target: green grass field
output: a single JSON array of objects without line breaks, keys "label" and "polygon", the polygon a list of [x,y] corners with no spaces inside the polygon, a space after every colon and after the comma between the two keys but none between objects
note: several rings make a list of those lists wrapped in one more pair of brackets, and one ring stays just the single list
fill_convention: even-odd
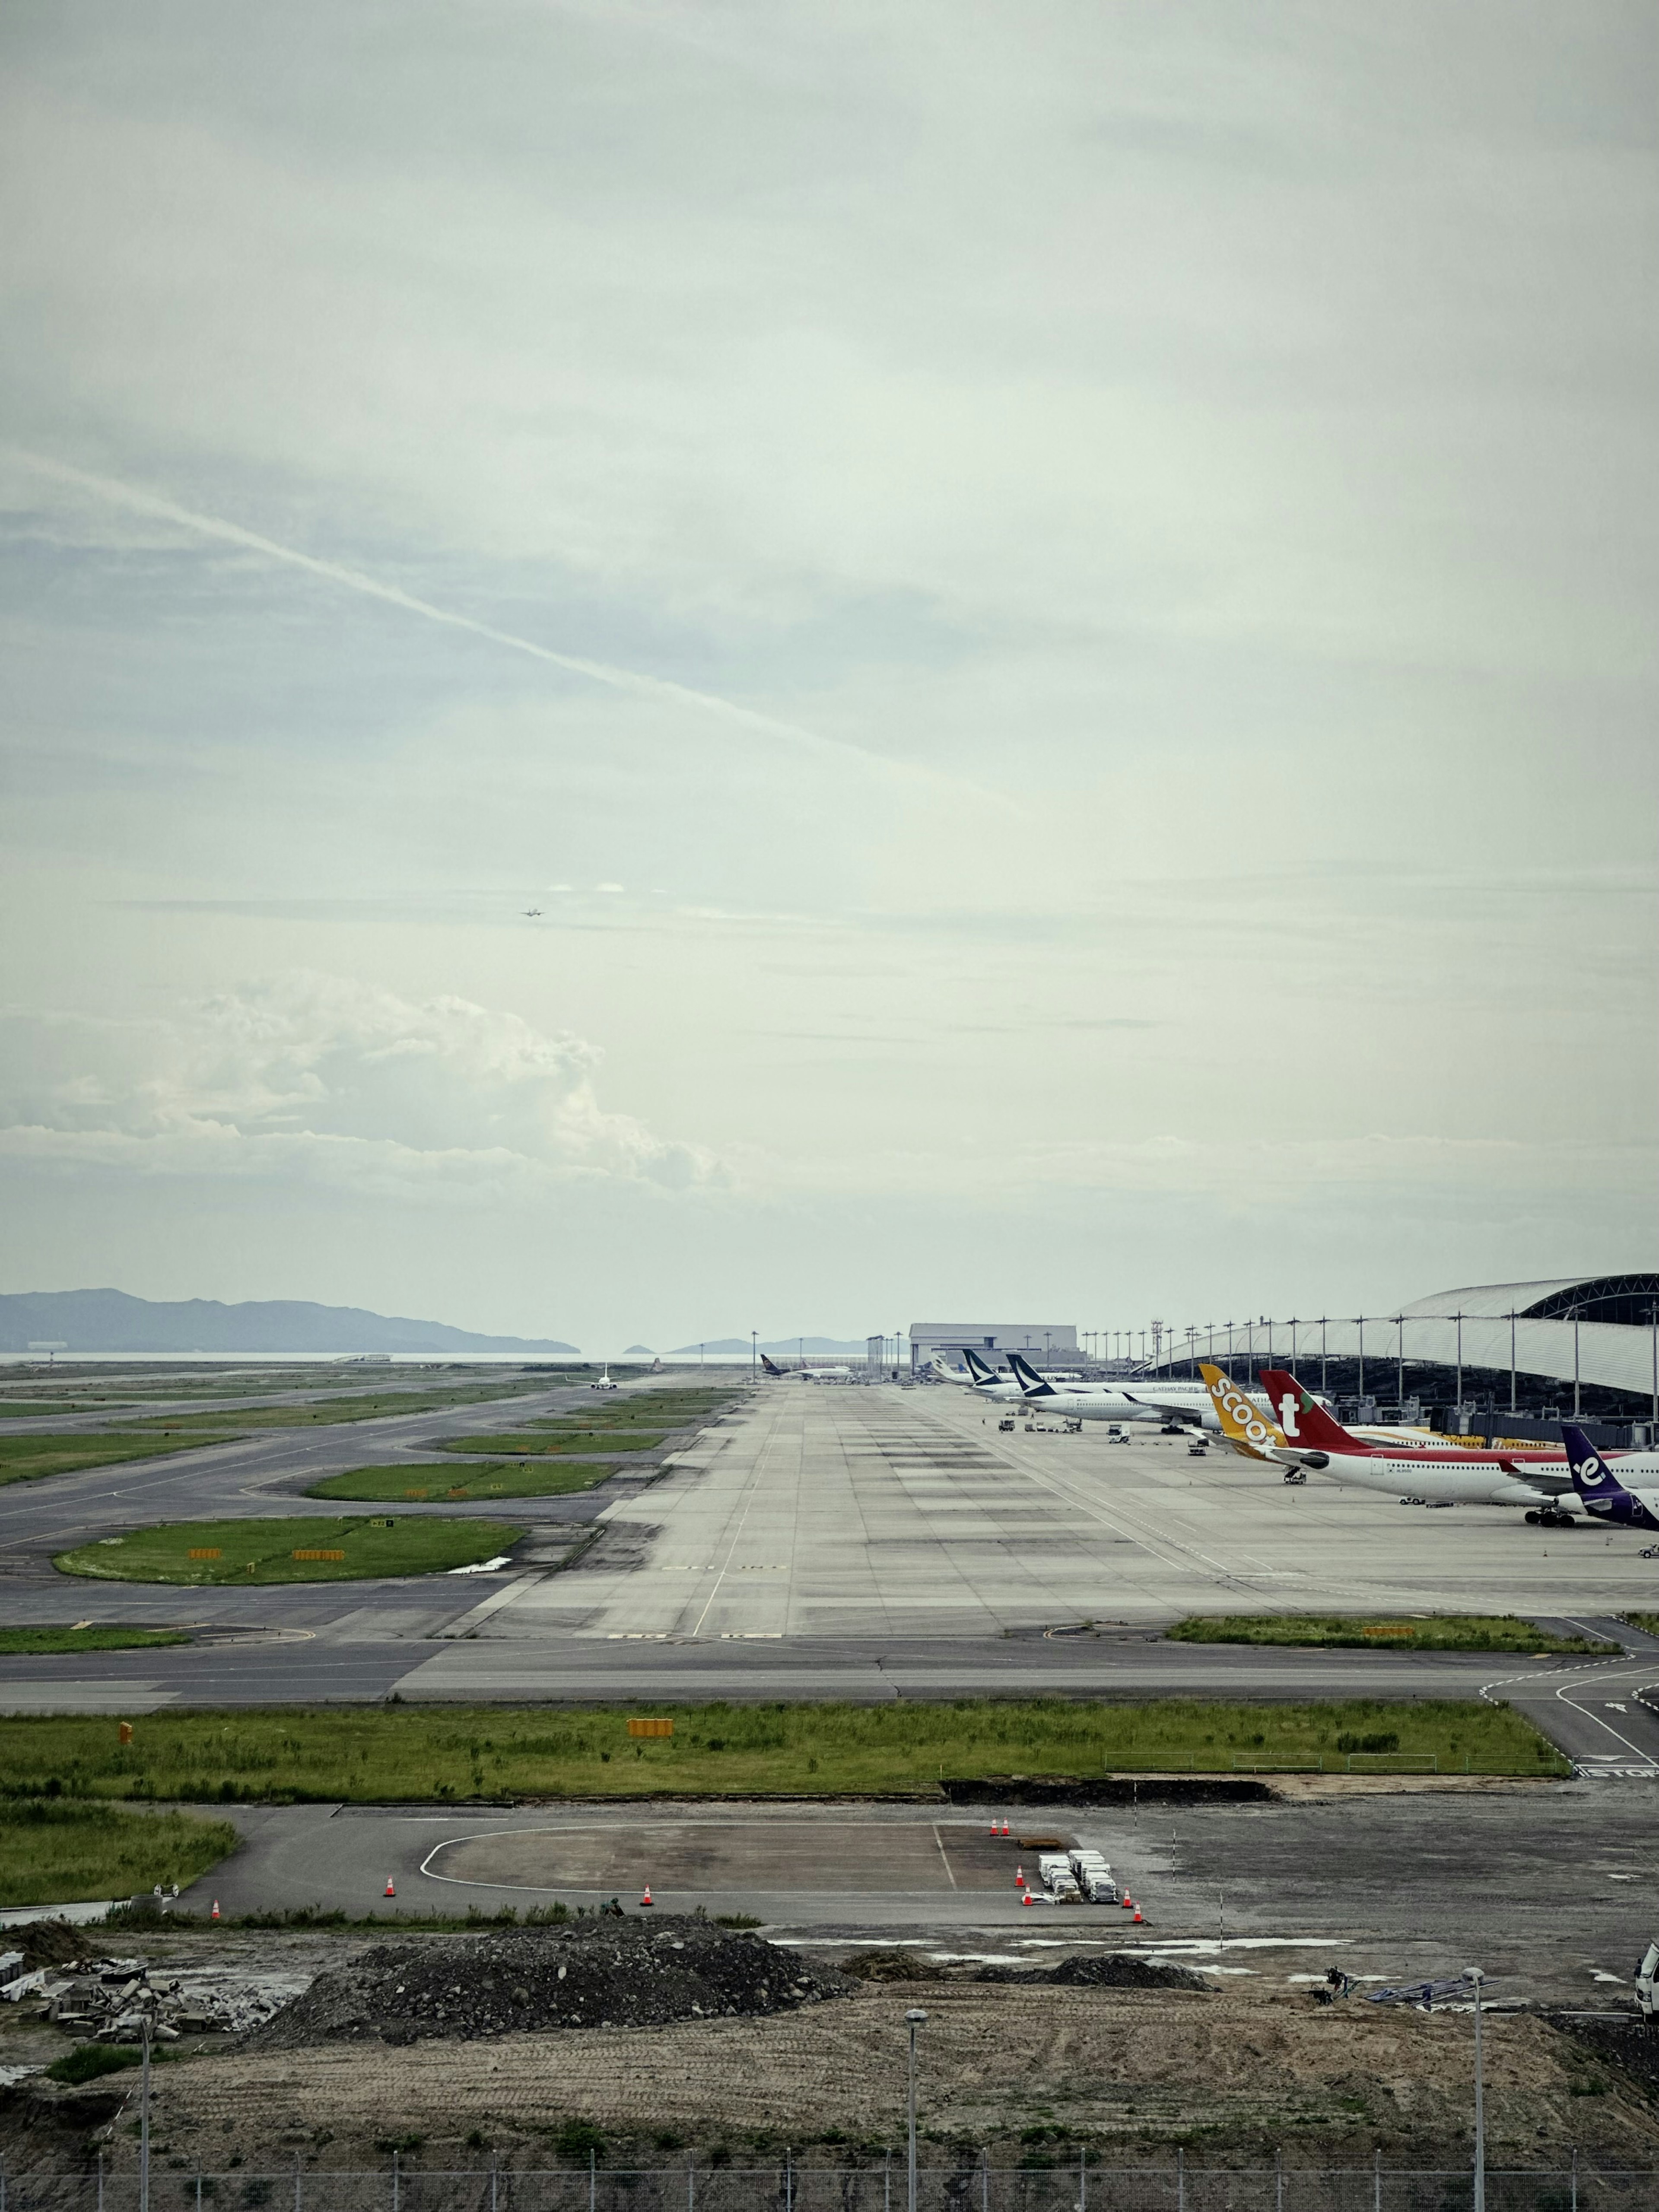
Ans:
[{"label": "green grass field", "polygon": [[391,1416],[428,1413],[528,1395],[549,1387],[541,1381],[506,1385],[473,1385],[406,1393],[382,1392],[354,1395],[299,1405],[256,1407],[234,1412],[210,1409],[166,1416],[154,1422],[157,1433],[223,1428],[240,1433],[258,1430],[337,1425]]},{"label": "green grass field", "polygon": [[110,1804],[73,1799],[0,1802],[0,1906],[86,1901],[129,1896],[157,1884],[186,1886],[236,1848],[238,1835],[231,1824],[177,1813],[136,1814]]},{"label": "green grass field", "polygon": [[462,1454],[541,1457],[602,1453],[635,1453],[653,1448],[662,1442],[662,1432],[603,1425],[595,1427],[558,1431],[536,1428],[477,1436],[432,1440],[438,1449]]},{"label": "green grass field", "polygon": [[1633,1626],[1648,1633],[1659,1635],[1659,1613],[1644,1611],[1626,1611],[1621,1617]]},{"label": "green grass field", "polygon": [[535,1467],[493,1462],[475,1468],[452,1463],[362,1468],[326,1478],[309,1487],[304,1494],[312,1498],[397,1504],[407,1501],[459,1501],[567,1494],[594,1486],[616,1471],[613,1464],[583,1463],[561,1467]]},{"label": "green grass field", "polygon": [[[262,1518],[168,1524],[96,1541],[57,1556],[53,1563],[64,1572],[106,1579],[207,1586],[326,1582],[436,1573],[477,1563],[508,1550],[525,1532],[504,1522],[434,1516],[386,1516],[382,1526],[368,1516]],[[341,1558],[295,1559],[295,1550],[343,1553]],[[191,1558],[192,1550],[218,1556]]]},{"label": "green grass field", "polygon": [[0,1656],[71,1653],[93,1650],[113,1650],[187,1644],[191,1638],[179,1631],[90,1625],[79,1628],[60,1626],[0,1627]]},{"label": "green grass field", "polygon": [[1554,1635],[1517,1616],[1433,1616],[1251,1615],[1187,1619],[1165,1632],[1168,1638],[1189,1642],[1529,1654],[1616,1654],[1619,1645],[1591,1638]]},{"label": "green grass field", "polygon": [[135,1402],[131,1397],[111,1401],[70,1400],[35,1402],[15,1401],[0,1398],[0,1419],[15,1419],[92,1412],[101,1413],[124,1409]]},{"label": "green grass field", "polygon": [[90,1468],[163,1456],[240,1433],[228,1426],[207,1436],[185,1432],[125,1431],[75,1435],[37,1431],[32,1434],[0,1436],[0,1486]]},{"label": "green grass field", "polygon": [[137,1719],[133,1742],[121,1747],[112,1719],[94,1716],[0,1717],[0,1772],[9,1792],[166,1800],[407,1802],[747,1794],[790,1796],[892,1792],[938,1799],[942,1779],[1168,1771],[1231,1773],[1241,1767],[1346,1769],[1348,1759],[1437,1761],[1441,1770],[1554,1777],[1571,1769],[1528,1721],[1503,1704],[1364,1700],[1254,1705],[1173,1699],[1134,1705],[1043,1700],[967,1699],[948,1704],[653,1706],[676,1722],[673,1737],[636,1741],[627,1735],[627,1711],[434,1707],[212,1712],[159,1711]]}]

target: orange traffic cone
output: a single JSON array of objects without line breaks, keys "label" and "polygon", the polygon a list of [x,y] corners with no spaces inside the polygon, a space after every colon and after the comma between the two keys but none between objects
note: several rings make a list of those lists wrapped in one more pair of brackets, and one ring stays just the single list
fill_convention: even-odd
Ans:
[{"label": "orange traffic cone", "polygon": [[1025,1879],[1023,1873],[1023,1865],[1017,1868],[1015,1881],[1016,1887],[1022,1888],[1025,1887]]},{"label": "orange traffic cone", "polygon": [[219,1902],[216,1898],[213,1901],[210,1917],[214,1921],[218,1921],[221,1917],[221,1911]]},{"label": "orange traffic cone", "polygon": [[641,1907],[651,1907],[653,1902],[648,1883],[644,1889],[641,1899]]},{"label": "orange traffic cone", "polygon": [[1006,1838],[1009,1837],[1011,1832],[1009,1824],[1005,1817],[1001,1827],[1001,1836]]},{"label": "orange traffic cone", "polygon": [[995,1838],[999,1833],[998,1823],[994,1816],[990,1827],[989,1833],[992,1838]]},{"label": "orange traffic cone", "polygon": [[1034,1900],[1030,1892],[1027,1890],[1023,1893],[1021,1899],[1022,1905],[1026,1907],[1032,1906]]},{"label": "orange traffic cone", "polygon": [[388,1876],[383,1894],[387,1898],[394,1897],[396,1893],[393,1877]]},{"label": "orange traffic cone", "polygon": [[1132,1911],[1135,1909],[1133,1900],[1130,1893],[1126,1887],[1121,1901],[1123,1909]]},{"label": "orange traffic cone", "polygon": [[1133,1910],[1133,1924],[1143,1924],[1144,1916],[1138,1905]]}]

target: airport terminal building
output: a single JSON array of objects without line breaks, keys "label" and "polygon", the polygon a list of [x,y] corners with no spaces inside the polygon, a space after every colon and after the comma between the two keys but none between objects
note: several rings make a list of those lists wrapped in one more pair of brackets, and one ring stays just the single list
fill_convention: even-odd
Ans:
[{"label": "airport terminal building", "polygon": [[1342,1317],[1322,1316],[1184,1325],[1171,1331],[1165,1357],[1143,1372],[1186,1376],[1208,1358],[1241,1379],[1268,1364],[1284,1366],[1334,1396],[1381,1407],[1434,1407],[1462,1416],[1461,1425],[1478,1425],[1478,1415],[1510,1413],[1553,1422],[1573,1413],[1617,1423],[1659,1424],[1659,1271],[1462,1287],[1417,1300],[1389,1313]]}]

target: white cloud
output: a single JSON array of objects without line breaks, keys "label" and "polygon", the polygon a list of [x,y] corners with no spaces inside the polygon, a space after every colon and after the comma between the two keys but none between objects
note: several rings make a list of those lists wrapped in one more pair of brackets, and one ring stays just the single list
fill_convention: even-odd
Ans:
[{"label": "white cloud", "polygon": [[600,1049],[568,1032],[548,1036],[514,1014],[447,995],[416,1004],[349,979],[302,971],[220,994],[162,1023],[112,1023],[20,1012],[6,1019],[0,1078],[0,1154],[46,1164],[104,1166],[153,1174],[301,1179],[370,1191],[441,1194],[521,1188],[573,1176],[683,1188],[724,1180],[720,1166],[699,1148],[660,1139],[635,1118],[604,1110],[593,1088]]}]

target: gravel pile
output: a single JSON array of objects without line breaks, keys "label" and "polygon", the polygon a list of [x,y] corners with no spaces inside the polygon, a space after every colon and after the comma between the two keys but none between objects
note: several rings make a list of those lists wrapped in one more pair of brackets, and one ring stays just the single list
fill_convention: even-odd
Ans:
[{"label": "gravel pile", "polygon": [[852,1984],[752,1936],[731,1933],[699,1919],[675,1916],[655,1922],[592,1918],[563,1926],[379,1945],[319,1975],[307,1991],[248,2040],[251,2049],[291,2049],[360,2037],[398,2045],[431,2038],[473,2039],[540,2029],[662,2025],[677,2021],[776,2013],[848,1994]]}]

